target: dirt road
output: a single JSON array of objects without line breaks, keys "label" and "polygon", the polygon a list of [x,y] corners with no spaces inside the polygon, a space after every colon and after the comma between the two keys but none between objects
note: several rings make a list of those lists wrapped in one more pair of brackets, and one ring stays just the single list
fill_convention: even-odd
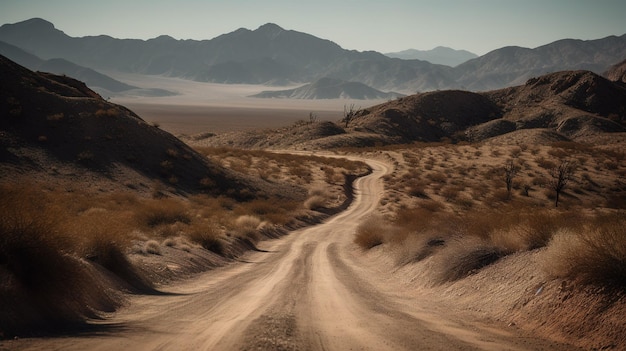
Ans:
[{"label": "dirt road", "polygon": [[42,350],[475,350],[507,350],[572,349],[572,347],[534,339],[501,326],[495,326],[463,317],[451,308],[431,303],[405,288],[382,277],[374,262],[367,262],[352,242],[356,226],[371,214],[378,202],[383,190],[380,179],[388,170],[387,165],[377,161],[369,161],[375,172],[355,182],[357,198],[348,210],[322,224],[296,231],[281,239],[263,242],[260,247],[264,252],[254,252],[243,257],[244,262],[215,270],[166,289],[169,295],[135,297],[130,306],[102,322],[98,330],[68,337],[22,340],[10,344],[10,348]]}]

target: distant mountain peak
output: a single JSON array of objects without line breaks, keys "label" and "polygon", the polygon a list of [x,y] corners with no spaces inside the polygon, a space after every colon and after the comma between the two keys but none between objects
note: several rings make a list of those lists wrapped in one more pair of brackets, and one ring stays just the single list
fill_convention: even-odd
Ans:
[{"label": "distant mountain peak", "polygon": [[275,37],[281,33],[285,31],[283,28],[278,25],[274,23],[267,23],[257,28],[256,32],[262,33],[270,37]]},{"label": "distant mountain peak", "polygon": [[21,22],[21,23],[25,25],[34,26],[42,28],[51,29],[55,29],[54,24],[41,18],[32,18]]},{"label": "distant mountain peak", "polygon": [[161,35],[155,38],[149,40],[160,41],[175,41],[176,39],[168,35]]}]

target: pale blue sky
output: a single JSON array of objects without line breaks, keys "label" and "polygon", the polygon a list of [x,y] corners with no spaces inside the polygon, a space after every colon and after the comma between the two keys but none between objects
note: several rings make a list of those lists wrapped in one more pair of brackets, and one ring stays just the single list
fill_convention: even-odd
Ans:
[{"label": "pale blue sky", "polygon": [[387,52],[412,48],[426,50],[439,45],[468,50],[480,55],[503,46],[514,45],[533,48],[562,38],[595,39],[626,33],[626,0],[360,0],[177,0],[113,0],[101,1],[79,0],[0,0],[0,24],[13,23],[35,17],[44,18],[69,35],[80,36],[106,34],[114,37],[148,39],[165,33],[178,39],[207,39],[242,28],[255,29],[264,23],[273,22],[284,28],[304,32],[333,41],[347,49]]}]

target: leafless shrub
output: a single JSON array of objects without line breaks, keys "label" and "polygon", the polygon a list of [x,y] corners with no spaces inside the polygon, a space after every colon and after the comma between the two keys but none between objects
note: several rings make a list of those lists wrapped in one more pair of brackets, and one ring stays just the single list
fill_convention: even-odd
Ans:
[{"label": "leafless shrub", "polygon": [[550,169],[549,172],[550,177],[549,184],[550,189],[554,190],[555,194],[555,207],[558,207],[559,199],[560,195],[562,191],[573,178],[576,166],[572,161],[567,160],[563,160],[559,165]]}]

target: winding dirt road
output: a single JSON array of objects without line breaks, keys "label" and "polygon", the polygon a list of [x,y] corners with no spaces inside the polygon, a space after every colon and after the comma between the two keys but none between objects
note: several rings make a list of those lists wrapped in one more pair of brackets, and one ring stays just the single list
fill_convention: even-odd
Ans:
[{"label": "winding dirt road", "polygon": [[393,285],[376,270],[375,263],[367,262],[352,242],[356,226],[372,214],[384,190],[380,178],[388,171],[388,165],[377,161],[367,161],[375,171],[370,175],[356,181],[356,199],[349,209],[322,224],[293,232],[286,237],[261,243],[260,248],[267,252],[253,252],[243,257],[244,262],[217,269],[166,289],[169,295],[134,297],[131,305],[104,321],[98,331],[68,337],[22,340],[12,345],[20,349],[47,350],[436,350],[505,350],[572,349],[566,346],[518,335],[512,331],[460,317],[444,306],[438,306],[403,290],[401,284]]}]

